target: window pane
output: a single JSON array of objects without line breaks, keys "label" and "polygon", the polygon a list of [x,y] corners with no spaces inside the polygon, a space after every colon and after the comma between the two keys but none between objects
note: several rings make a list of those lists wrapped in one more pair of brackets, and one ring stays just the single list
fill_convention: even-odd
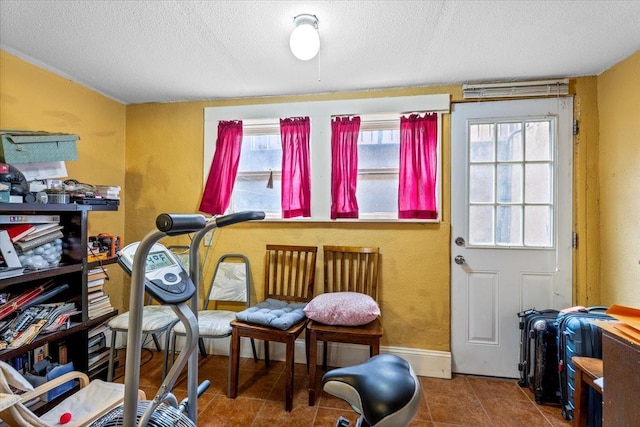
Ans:
[{"label": "window pane", "polygon": [[398,211],[398,174],[386,174],[370,175],[359,175],[356,193],[360,215],[380,213],[383,214],[396,214]]},{"label": "window pane", "polygon": [[525,246],[552,247],[551,236],[551,218],[552,218],[550,206],[527,206],[525,209]]},{"label": "window pane", "polygon": [[501,245],[522,245],[522,234],[521,230],[522,218],[522,210],[521,206],[497,206],[497,213],[496,238],[496,244]]},{"label": "window pane", "polygon": [[280,135],[245,135],[243,138],[242,147],[238,169],[239,172],[271,171],[281,171],[282,155],[282,151]]},{"label": "window pane", "polygon": [[550,129],[550,121],[539,121],[537,122],[526,122],[525,149],[525,158],[527,161],[546,160],[550,160],[553,158],[552,153],[552,149]]},{"label": "window pane", "polygon": [[494,161],[494,124],[474,124],[469,126],[469,148],[470,152],[469,154],[470,162],[477,162]]},{"label": "window pane", "polygon": [[470,165],[469,188],[469,201],[477,203],[494,203],[494,167],[491,165]]},{"label": "window pane", "polygon": [[521,161],[523,158],[522,135],[522,125],[519,121],[518,123],[501,123],[497,125],[498,131],[498,139],[497,143],[498,155],[498,161]]},{"label": "window pane", "polygon": [[525,167],[526,180],[525,199],[526,203],[551,203],[551,177],[550,164],[545,163],[537,164],[527,164]]},{"label": "window pane", "polygon": [[358,169],[359,169],[356,193],[360,216],[375,215],[397,218],[398,204],[398,178],[400,137],[399,132],[399,122],[397,119],[386,122],[362,122],[358,143]]},{"label": "window pane", "polygon": [[469,234],[470,244],[475,245],[492,245],[494,232],[493,226],[494,222],[493,213],[493,206],[469,206]]},{"label": "window pane", "polygon": [[497,201],[500,203],[522,203],[522,166],[519,164],[501,164],[497,166]]},{"label": "window pane", "polygon": [[256,210],[263,211],[267,214],[274,214],[281,215],[281,176],[274,174],[273,180],[273,188],[266,188],[269,177],[269,173],[265,174],[253,174],[249,176],[238,174],[234,187],[231,204],[232,212],[237,212],[249,210]]},{"label": "window pane", "polygon": [[[389,141],[382,143],[368,143],[358,142],[358,165],[359,169],[369,169],[390,168],[397,169],[399,164],[399,136],[393,141]],[[382,137],[385,133],[389,134],[390,131],[367,131],[366,134],[376,134]]]}]

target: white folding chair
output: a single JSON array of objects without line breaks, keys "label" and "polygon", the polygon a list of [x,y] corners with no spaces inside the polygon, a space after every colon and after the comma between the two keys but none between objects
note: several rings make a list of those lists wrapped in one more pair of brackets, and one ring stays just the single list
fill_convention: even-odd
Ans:
[{"label": "white folding chair", "polygon": [[[206,356],[207,352],[203,339],[225,338],[231,335],[230,321],[235,320],[236,311],[222,309],[218,309],[218,303],[224,302],[233,303],[244,303],[243,309],[250,306],[250,271],[249,260],[242,254],[226,254],[219,257],[209,289],[204,300],[203,307],[198,313],[199,337],[198,345],[202,356]],[[173,328],[171,336],[171,360],[174,359],[176,348],[176,339],[180,336],[185,336],[186,332],[183,324],[179,322]],[[252,339],[252,347],[255,359],[257,360],[255,345]],[[210,305],[214,306],[210,309]]]}]

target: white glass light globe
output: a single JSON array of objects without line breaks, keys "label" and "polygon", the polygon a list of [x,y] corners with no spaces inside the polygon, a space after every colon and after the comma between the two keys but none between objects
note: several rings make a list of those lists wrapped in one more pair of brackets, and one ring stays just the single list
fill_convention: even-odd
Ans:
[{"label": "white glass light globe", "polygon": [[295,28],[291,34],[290,39],[290,48],[295,57],[301,60],[310,60],[316,56],[320,47],[320,41],[318,31],[312,24],[302,23]]}]

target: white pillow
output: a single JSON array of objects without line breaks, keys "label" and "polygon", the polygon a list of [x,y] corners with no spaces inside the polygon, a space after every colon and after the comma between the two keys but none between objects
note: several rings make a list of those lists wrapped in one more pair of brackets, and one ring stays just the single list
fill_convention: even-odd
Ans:
[{"label": "white pillow", "polygon": [[[0,378],[0,388],[4,388],[8,385],[16,388],[22,391],[30,391],[34,390],[33,386],[17,371],[10,365],[5,362],[0,361],[0,370],[3,378]],[[0,392],[11,393],[11,390],[0,390]],[[5,381],[1,381],[4,377]]]},{"label": "white pillow", "polygon": [[376,301],[371,297],[365,294],[352,292],[335,292],[331,293],[325,293],[317,296],[310,301],[305,308],[304,312],[308,318],[318,322],[330,325],[357,326],[368,324],[377,318],[380,314],[380,310]]}]

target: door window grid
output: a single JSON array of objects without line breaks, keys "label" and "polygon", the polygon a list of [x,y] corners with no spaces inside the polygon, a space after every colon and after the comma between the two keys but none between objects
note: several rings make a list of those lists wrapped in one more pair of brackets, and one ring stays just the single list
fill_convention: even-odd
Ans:
[{"label": "door window grid", "polygon": [[468,158],[469,246],[547,248],[552,247],[553,209],[553,188],[555,139],[553,118],[500,121],[471,121],[468,126]]}]

